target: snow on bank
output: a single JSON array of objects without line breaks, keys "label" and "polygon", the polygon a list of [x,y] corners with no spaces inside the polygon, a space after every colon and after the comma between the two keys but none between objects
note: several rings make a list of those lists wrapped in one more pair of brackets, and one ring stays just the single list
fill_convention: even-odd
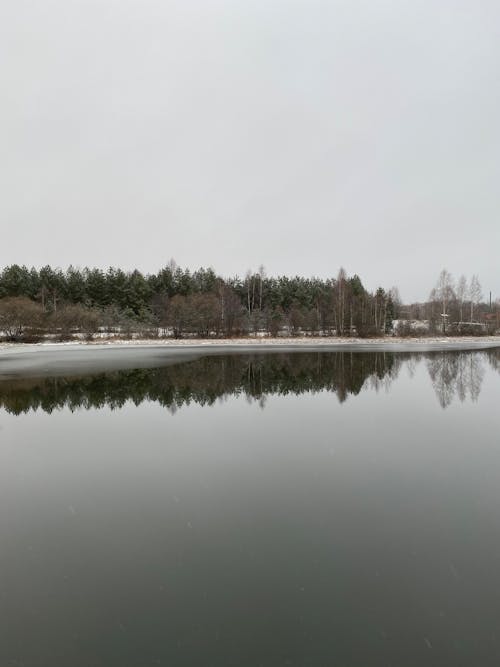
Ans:
[{"label": "snow on bank", "polygon": [[147,339],[126,339],[112,338],[106,339],[100,338],[92,341],[76,340],[61,342],[50,341],[34,343],[22,343],[0,342],[0,355],[7,353],[44,350],[63,348],[79,348],[83,347],[104,349],[129,347],[185,348],[214,347],[218,348],[229,347],[277,347],[305,347],[323,347],[364,346],[385,346],[389,348],[393,346],[429,346],[446,348],[452,346],[475,348],[500,346],[500,336],[485,336],[483,337],[390,337],[368,338],[310,337],[291,337],[269,338],[268,337],[223,339],[175,339],[171,338]]}]

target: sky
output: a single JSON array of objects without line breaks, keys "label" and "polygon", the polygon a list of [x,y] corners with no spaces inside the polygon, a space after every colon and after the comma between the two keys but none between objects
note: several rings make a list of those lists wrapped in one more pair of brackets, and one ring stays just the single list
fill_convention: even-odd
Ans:
[{"label": "sky", "polygon": [[111,266],[154,272],[173,259],[188,268],[213,266],[220,275],[241,275],[264,264],[268,275],[336,276],[340,266],[360,275],[367,288],[398,286],[404,302],[425,300],[444,266],[455,276],[478,274],[485,294],[500,298],[500,2],[494,0],[42,0],[2,0],[0,16],[0,265]]}]

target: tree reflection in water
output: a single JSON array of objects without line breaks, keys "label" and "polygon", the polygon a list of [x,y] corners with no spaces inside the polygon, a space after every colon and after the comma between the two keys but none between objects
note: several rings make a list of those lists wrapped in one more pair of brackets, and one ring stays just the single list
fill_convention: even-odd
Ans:
[{"label": "tree reflection in water", "polygon": [[130,401],[137,405],[145,401],[155,401],[173,413],[182,406],[195,402],[200,405],[211,405],[230,396],[246,396],[249,401],[257,401],[261,407],[265,406],[267,396],[312,393],[326,390],[335,394],[340,403],[358,394],[365,388],[388,388],[405,365],[411,377],[424,359],[441,407],[446,409],[457,395],[462,402],[468,397],[474,401],[478,399],[484,375],[484,364],[487,359],[492,367],[500,372],[500,349],[483,352],[440,352],[424,353],[358,352],[270,354],[211,356],[170,366],[151,369],[126,370],[78,377],[26,378],[0,382],[0,407],[13,415],[40,410],[49,413],[67,406],[71,411],[107,407],[113,410],[121,407]]},{"label": "tree reflection in water", "polygon": [[480,393],[485,373],[484,364],[485,357],[491,356],[491,353],[461,352],[449,354],[445,352],[435,354],[427,360],[427,368],[438,399],[442,408],[449,407],[456,395],[462,403],[469,396],[472,401],[477,401]]}]

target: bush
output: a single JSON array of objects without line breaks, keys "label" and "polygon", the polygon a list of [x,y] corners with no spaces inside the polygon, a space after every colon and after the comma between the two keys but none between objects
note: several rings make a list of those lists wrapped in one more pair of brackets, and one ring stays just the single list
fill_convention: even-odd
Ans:
[{"label": "bush", "polygon": [[414,336],[414,332],[411,326],[411,322],[408,320],[400,320],[397,325],[395,329],[395,334],[399,337],[410,337]]},{"label": "bush", "polygon": [[7,297],[0,300],[0,330],[6,336],[8,340],[20,340],[25,338],[30,329],[35,331],[43,321],[44,313],[40,305],[25,297]]},{"label": "bush", "polygon": [[50,328],[58,335],[59,340],[70,340],[74,333],[81,333],[88,339],[92,339],[93,335],[98,331],[100,320],[100,313],[94,309],[78,304],[69,304],[59,308],[57,312],[53,313],[50,318],[49,323]]}]

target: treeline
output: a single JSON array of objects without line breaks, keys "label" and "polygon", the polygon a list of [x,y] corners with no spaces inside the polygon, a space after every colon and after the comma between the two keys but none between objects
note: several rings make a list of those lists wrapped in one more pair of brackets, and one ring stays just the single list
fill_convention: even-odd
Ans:
[{"label": "treeline", "polygon": [[79,333],[91,338],[98,330],[119,333],[125,336],[130,334],[211,337],[228,337],[255,334],[276,336],[284,332],[290,335],[350,335],[367,336],[380,335],[390,331],[399,306],[397,290],[386,290],[381,287],[373,293],[366,290],[359,276],[348,276],[342,268],[335,278],[269,277],[263,268],[244,277],[223,278],[210,268],[191,272],[172,263],[155,273],[146,275],[137,270],[127,272],[117,268],[107,269],[70,267],[65,271],[47,266],[41,269],[10,265],[0,272],[0,328],[9,339],[30,339],[38,333],[49,332],[64,337]]},{"label": "treeline", "polygon": [[64,271],[47,266],[39,269],[16,265],[5,267],[0,273],[0,334],[11,340],[33,340],[50,334],[64,340],[79,335],[90,339],[98,332],[130,337],[230,337],[250,335],[307,335],[376,337],[391,333],[402,335],[462,334],[466,335],[492,333],[500,328],[500,304],[485,303],[477,275],[469,281],[463,276],[457,281],[444,269],[427,302],[403,307],[396,287],[368,292],[358,275],[348,276],[343,269],[330,279],[278,276],[267,276],[263,266],[256,272],[248,272],[245,277],[223,278],[212,269],[201,268],[194,273],[171,262],[155,274],[144,274],[137,270],[127,272],[113,267],[107,269],[70,267]]}]

